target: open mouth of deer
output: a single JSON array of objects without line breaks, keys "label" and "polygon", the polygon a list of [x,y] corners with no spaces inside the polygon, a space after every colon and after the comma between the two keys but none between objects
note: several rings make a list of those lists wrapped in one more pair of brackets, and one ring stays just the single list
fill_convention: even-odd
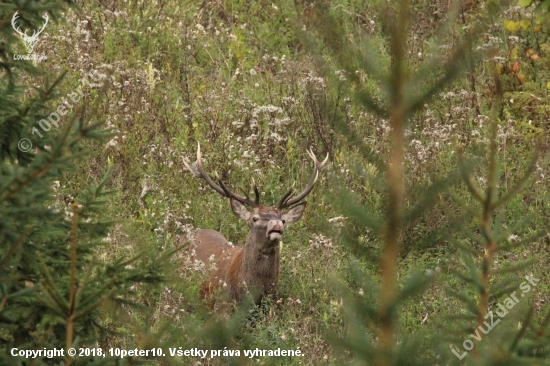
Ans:
[{"label": "open mouth of deer", "polygon": [[280,239],[282,236],[282,230],[278,229],[273,229],[269,231],[267,235],[269,239],[273,241],[274,240]]}]

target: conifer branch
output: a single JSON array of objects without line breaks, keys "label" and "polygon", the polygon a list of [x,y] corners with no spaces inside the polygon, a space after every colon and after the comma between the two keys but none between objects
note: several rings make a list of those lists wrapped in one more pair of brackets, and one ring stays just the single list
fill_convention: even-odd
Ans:
[{"label": "conifer branch", "polygon": [[[486,241],[482,262],[481,275],[479,287],[479,300],[477,306],[476,328],[482,327],[485,320],[485,316],[489,307],[489,289],[490,277],[492,273],[493,258],[498,249],[498,245],[494,238],[492,233],[494,206],[493,201],[495,200],[498,175],[497,157],[498,151],[497,141],[498,121],[498,114],[500,110],[500,104],[504,92],[496,67],[493,62],[492,68],[495,87],[495,95],[491,111],[490,132],[489,162],[487,176],[487,185],[485,193],[485,199],[483,203],[483,211],[481,217],[481,229]],[[472,353],[475,358],[479,358],[479,353],[475,342]]]},{"label": "conifer branch", "polygon": [[[27,227],[23,234],[19,237],[16,243],[10,247],[10,248],[6,254],[0,261],[0,266],[4,266],[5,262],[11,257],[13,253],[23,242],[28,235],[32,230],[32,227]],[[0,305],[0,312],[2,308]]]}]

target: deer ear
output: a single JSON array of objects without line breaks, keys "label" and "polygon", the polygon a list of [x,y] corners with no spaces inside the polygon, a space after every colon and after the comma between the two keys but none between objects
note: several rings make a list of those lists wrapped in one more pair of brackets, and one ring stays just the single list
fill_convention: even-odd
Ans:
[{"label": "deer ear", "polygon": [[306,206],[306,202],[303,202],[293,207],[289,210],[283,213],[282,218],[286,223],[292,223],[298,221],[301,217],[304,211]]},{"label": "deer ear", "polygon": [[237,200],[230,198],[230,202],[233,213],[239,218],[247,221],[249,219],[250,213],[244,204],[243,204]]}]

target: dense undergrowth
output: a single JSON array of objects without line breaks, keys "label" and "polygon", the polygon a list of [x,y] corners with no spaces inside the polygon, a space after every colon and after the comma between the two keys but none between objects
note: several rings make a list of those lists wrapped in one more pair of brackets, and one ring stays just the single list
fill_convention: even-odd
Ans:
[{"label": "dense undergrowth", "polygon": [[[81,78],[92,72],[98,82],[84,88],[87,102],[99,100],[99,105],[84,112],[90,120],[103,120],[116,134],[107,144],[84,142],[90,157],[65,176],[56,194],[68,206],[84,185],[100,182],[109,169],[112,175],[105,187],[113,190],[101,216],[115,223],[94,258],[101,262],[113,257],[131,257],[146,247],[164,253],[180,246],[193,228],[215,228],[234,243],[243,243],[248,228],[232,215],[228,202],[186,171],[181,158],[193,159],[200,141],[208,172],[216,171],[229,187],[249,189],[252,178],[260,188],[263,203],[274,203],[292,186],[303,187],[313,169],[305,151],[311,147],[319,157],[329,153],[331,164],[321,175],[302,220],[285,232],[278,295],[256,310],[234,316],[209,312],[197,298],[202,274],[183,266],[184,250],[177,251],[163,270],[166,280],[160,287],[134,286],[131,298],[143,308],[105,305],[101,312],[107,335],[99,345],[124,348],[162,346],[302,349],[303,358],[260,359],[263,364],[341,364],[341,360],[361,359],[360,346],[328,341],[355,335],[361,322],[365,338],[376,345],[381,335],[367,330],[387,323],[367,320],[359,304],[379,304],[381,274],[378,263],[386,244],[383,232],[390,216],[385,165],[392,155],[392,116],[383,114],[393,90],[377,76],[392,72],[391,34],[397,11],[383,2],[341,1],[330,5],[344,35],[338,42],[350,42],[363,60],[344,54],[345,48],[317,41],[331,30],[313,2],[222,1],[193,2],[169,0],[84,2],[79,13],[68,9],[41,37],[35,51],[48,57],[39,65],[55,75],[68,70],[57,91],[63,97],[79,87]],[[417,0],[412,1],[404,58],[409,62],[409,95],[419,96],[445,74],[445,67],[457,69],[452,83],[443,85],[409,114],[405,133],[403,223],[398,233],[397,288],[404,288],[403,280],[414,274],[429,281],[417,296],[403,298],[397,310],[396,342],[406,344],[405,335],[421,335],[410,349],[427,364],[437,364],[441,353],[447,365],[457,361],[448,345],[459,347],[447,330],[471,334],[476,323],[455,320],[481,304],[483,283],[474,281],[475,268],[494,268],[487,280],[497,294],[506,283],[514,289],[527,275],[540,280],[520,307],[534,309],[529,324],[541,324],[549,309],[548,247],[549,185],[544,157],[548,150],[550,47],[548,26],[536,23],[532,9],[509,5],[495,17],[486,16],[492,2],[471,1],[453,8],[452,2]],[[522,180],[538,145],[541,158],[534,163],[528,186],[490,213],[476,198],[476,187],[483,191],[488,183],[506,193]],[[518,310],[486,337],[498,343],[510,336],[507,330],[521,328],[525,313]],[[243,358],[195,359],[185,360],[196,364],[257,363]],[[464,45],[465,55],[452,54],[473,28],[479,26],[473,41]],[[492,239],[499,241],[499,250],[486,256]],[[485,214],[495,222],[487,232],[483,227]],[[499,298],[489,296],[487,305],[493,310]],[[159,362],[178,364],[182,360],[166,357]],[[498,170],[488,163],[498,154]]]}]

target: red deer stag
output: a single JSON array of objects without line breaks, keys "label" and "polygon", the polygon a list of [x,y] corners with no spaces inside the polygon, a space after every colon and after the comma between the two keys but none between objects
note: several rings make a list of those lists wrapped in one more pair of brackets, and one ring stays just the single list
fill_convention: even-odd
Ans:
[{"label": "red deer stag", "polygon": [[[303,191],[295,197],[292,189],[285,194],[276,205],[270,207],[259,204],[259,191],[254,185],[255,199],[251,199],[248,195],[242,196],[228,190],[220,180],[218,185],[210,178],[203,168],[199,143],[196,162],[191,166],[184,160],[185,166],[197,177],[204,179],[210,187],[223,196],[229,198],[232,211],[237,217],[246,221],[250,229],[246,242],[244,246],[232,245],[222,234],[213,230],[201,229],[197,230],[191,248],[192,258],[202,262],[206,265],[213,264],[214,268],[208,280],[201,285],[200,296],[203,300],[212,294],[215,289],[226,287],[230,300],[240,301],[247,291],[251,293],[255,302],[259,303],[264,295],[273,294],[277,285],[279,274],[279,244],[286,225],[297,221],[301,218],[307,202],[298,203],[311,192],[318,178],[320,172],[328,162],[328,153],[325,161],[319,162],[312,151],[307,151],[314,163],[314,170],[309,182]],[[296,205],[286,211],[282,210],[293,205]]]}]

